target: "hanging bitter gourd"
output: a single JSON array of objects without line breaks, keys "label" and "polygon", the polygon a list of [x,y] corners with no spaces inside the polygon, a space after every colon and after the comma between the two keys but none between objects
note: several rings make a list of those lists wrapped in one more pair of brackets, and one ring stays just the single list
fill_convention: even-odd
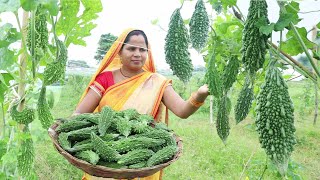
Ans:
[{"label": "hanging bitter gourd", "polygon": [[[42,57],[46,50],[48,45],[48,37],[47,18],[46,20],[47,14],[47,10],[43,8],[44,7],[40,4],[37,8],[35,14],[34,35],[35,33],[35,58],[36,62],[39,62],[40,58]],[[26,43],[29,50],[30,52],[31,50],[31,36],[32,30],[31,26],[32,24],[30,20],[28,24]]]},{"label": "hanging bitter gourd", "polygon": [[255,109],[257,114],[256,121],[256,128],[259,135],[260,144],[265,150],[268,156],[276,166],[279,172],[283,175],[285,174],[288,166],[288,161],[296,143],[295,135],[294,134],[295,130],[294,123],[294,107],[288,92],[288,88],[280,72],[274,65],[270,65],[267,70],[264,83],[261,87],[260,91],[257,97],[257,105]]},{"label": "hanging bitter gourd", "polygon": [[14,105],[13,105],[10,111],[10,114],[13,120],[21,124],[25,124],[26,125],[30,123],[34,120],[35,116],[35,110],[31,108],[27,107],[25,107],[20,113],[17,109],[18,104]]},{"label": "hanging bitter gourd", "polygon": [[17,157],[18,165],[18,170],[19,174],[25,177],[28,177],[31,173],[33,169],[34,158],[35,152],[32,139],[31,134],[27,125],[26,125],[23,130],[24,137],[25,136],[27,137],[22,140],[19,150],[19,153]]},{"label": "hanging bitter gourd", "polygon": [[219,99],[221,97],[222,97],[223,92],[222,85],[222,81],[219,73],[215,64],[215,52],[211,52],[213,53],[211,54],[207,64],[207,70],[205,76],[205,80],[208,85],[209,91],[213,96]]},{"label": "hanging bitter gourd", "polygon": [[58,81],[59,80],[64,78],[65,74],[66,65],[68,56],[68,52],[66,47],[64,43],[62,41],[58,40],[57,42],[58,46],[57,47],[57,51],[59,52],[56,60],[52,62],[47,65],[44,71],[44,84],[45,86],[50,85]]},{"label": "hanging bitter gourd", "polygon": [[239,61],[237,57],[233,55],[229,60],[227,65],[225,66],[222,77],[223,85],[224,88],[223,88],[225,92],[228,92],[229,90],[232,86],[235,81],[236,81],[239,70],[239,65],[240,67]]},{"label": "hanging bitter gourd", "polygon": [[174,75],[176,75],[179,79],[185,83],[189,81],[192,75],[193,65],[188,50],[190,39],[187,28],[186,28],[183,20],[180,13],[180,9],[178,7],[171,16],[169,24],[169,29],[167,34],[165,38],[165,57],[166,61],[169,65]]},{"label": "hanging bitter gourd", "polygon": [[268,36],[260,32],[259,27],[255,24],[259,21],[265,21],[266,24],[269,24],[267,6],[266,0],[251,0],[248,12],[248,14],[243,31],[241,53],[242,51],[242,62],[244,63],[246,71],[251,75],[255,74],[258,69],[262,68],[263,64],[264,64],[267,45]]},{"label": "hanging bitter gourd", "polygon": [[229,136],[230,127],[229,122],[229,114],[227,106],[228,97],[225,94],[222,98],[221,96],[220,102],[218,104],[217,120],[216,125],[217,132],[220,138],[223,142],[225,145],[228,136]]},{"label": "hanging bitter gourd", "polygon": [[46,99],[46,88],[44,85],[41,89],[40,94],[38,100],[37,107],[38,115],[38,119],[39,119],[41,123],[43,128],[46,129],[47,129],[53,124],[54,120],[54,119],[50,111],[50,109]]},{"label": "hanging bitter gourd", "polygon": [[235,119],[237,124],[239,123],[246,118],[249,112],[252,105],[252,102],[254,98],[254,87],[249,75],[247,75],[243,86],[240,91],[235,107]]},{"label": "hanging bitter gourd", "polygon": [[190,37],[191,43],[193,48],[199,52],[204,48],[206,44],[208,39],[209,25],[209,20],[208,16],[203,0],[198,0],[195,6],[195,9],[190,20],[189,27],[190,27],[189,32],[190,30]]}]

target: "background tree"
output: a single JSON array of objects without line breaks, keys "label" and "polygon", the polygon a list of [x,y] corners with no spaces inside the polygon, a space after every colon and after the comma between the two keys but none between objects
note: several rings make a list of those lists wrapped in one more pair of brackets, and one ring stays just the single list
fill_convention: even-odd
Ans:
[{"label": "background tree", "polygon": [[98,41],[99,47],[97,48],[96,55],[95,54],[94,59],[96,59],[98,63],[102,60],[106,53],[108,51],[112,44],[117,38],[117,36],[115,36],[110,33],[106,34],[102,34],[100,37],[99,43]]}]

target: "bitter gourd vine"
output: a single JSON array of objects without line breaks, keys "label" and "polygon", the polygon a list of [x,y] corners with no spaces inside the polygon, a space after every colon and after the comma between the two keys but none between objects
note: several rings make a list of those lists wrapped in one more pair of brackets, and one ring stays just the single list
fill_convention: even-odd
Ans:
[{"label": "bitter gourd vine", "polygon": [[242,40],[242,46],[241,50],[242,54],[242,61],[245,67],[246,71],[250,73],[250,75],[254,75],[264,64],[267,45],[267,39],[270,37],[260,32],[259,27],[255,24],[259,21],[265,21],[266,24],[269,24],[268,15],[267,4],[265,0],[251,0],[250,3],[247,19],[244,26]]},{"label": "bitter gourd vine", "polygon": [[296,139],[294,134],[295,130],[294,121],[294,110],[293,103],[290,97],[288,92],[288,88],[282,76],[280,71],[271,63],[266,73],[265,81],[262,85],[259,93],[257,97],[257,105],[255,109],[257,114],[256,121],[256,129],[259,134],[259,138],[261,146],[265,149],[266,153],[268,156],[276,166],[278,170],[282,175],[286,174],[287,169],[288,165],[288,161],[296,143]]},{"label": "bitter gourd vine", "polygon": [[209,20],[208,16],[203,0],[198,0],[195,6],[195,9],[190,20],[189,25],[190,38],[191,42],[193,48],[199,52],[204,48],[206,44],[208,39],[209,25]]},{"label": "bitter gourd vine", "polygon": [[188,31],[181,16],[179,7],[177,8],[171,16],[169,24],[169,29],[165,38],[165,59],[168,64],[173,72],[179,79],[185,83],[189,81],[192,75],[193,66],[188,49],[190,41],[190,37],[189,36]]}]

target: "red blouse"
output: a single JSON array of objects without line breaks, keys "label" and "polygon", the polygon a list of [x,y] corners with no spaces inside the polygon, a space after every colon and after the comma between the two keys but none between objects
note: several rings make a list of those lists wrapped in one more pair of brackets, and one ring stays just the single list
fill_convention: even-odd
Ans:
[{"label": "red blouse", "polygon": [[107,71],[98,75],[95,80],[90,86],[90,88],[94,91],[101,97],[102,97],[104,93],[110,86],[114,85],[114,80],[113,76],[112,71]]}]

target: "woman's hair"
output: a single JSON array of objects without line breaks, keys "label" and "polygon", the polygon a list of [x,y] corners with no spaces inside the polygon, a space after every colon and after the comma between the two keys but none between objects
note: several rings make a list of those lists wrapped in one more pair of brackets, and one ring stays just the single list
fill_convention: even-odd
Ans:
[{"label": "woman's hair", "polygon": [[141,30],[134,30],[130,32],[127,36],[124,41],[124,44],[122,46],[120,50],[120,51],[122,50],[124,45],[125,45],[126,42],[127,43],[132,36],[137,35],[142,35],[144,38],[147,48],[148,48],[148,40],[146,34]]}]

